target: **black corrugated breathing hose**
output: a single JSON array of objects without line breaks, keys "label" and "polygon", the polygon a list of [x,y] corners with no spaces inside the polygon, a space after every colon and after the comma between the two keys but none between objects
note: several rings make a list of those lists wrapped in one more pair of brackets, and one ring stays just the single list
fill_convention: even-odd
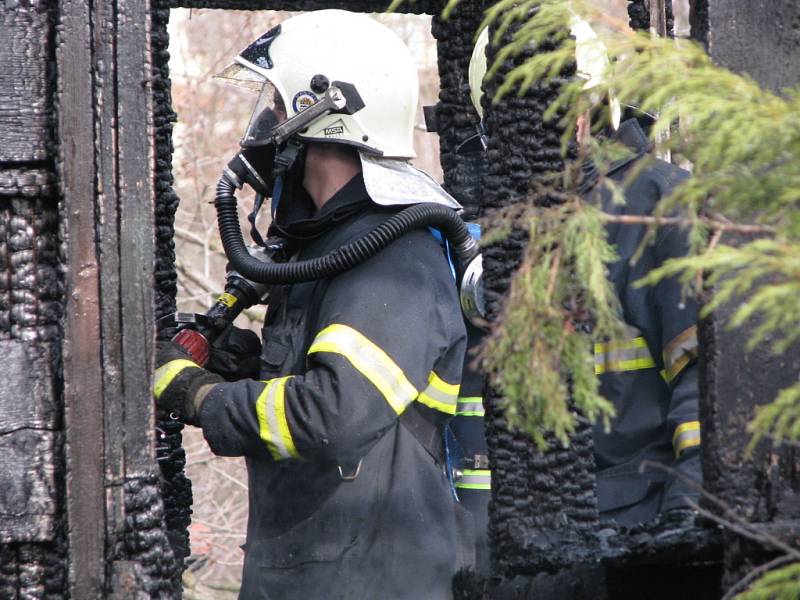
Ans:
[{"label": "black corrugated breathing hose", "polygon": [[308,260],[286,263],[265,263],[250,255],[244,242],[238,220],[235,192],[236,186],[226,173],[218,182],[215,200],[219,230],[225,253],[233,268],[244,277],[255,282],[271,284],[290,284],[311,281],[337,275],[349,270],[375,255],[406,233],[418,227],[430,226],[438,228],[450,242],[456,262],[457,280],[461,281],[464,270],[479,253],[478,247],[461,218],[451,209],[435,203],[413,205],[390,217],[366,235],[323,256]]}]

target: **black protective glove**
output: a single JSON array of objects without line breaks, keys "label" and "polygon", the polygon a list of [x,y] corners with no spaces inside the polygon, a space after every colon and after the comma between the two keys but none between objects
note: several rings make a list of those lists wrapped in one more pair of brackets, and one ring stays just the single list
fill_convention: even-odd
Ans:
[{"label": "black protective glove", "polygon": [[223,382],[223,378],[200,367],[193,362],[190,356],[179,344],[169,341],[156,341],[156,369],[154,379],[154,394],[158,410],[162,412],[164,417],[174,418],[188,424],[199,426],[199,414],[201,405],[210,387],[203,387]]},{"label": "black protective glove", "polygon": [[261,342],[257,334],[253,331],[231,326],[215,341],[211,348],[210,356],[205,368],[214,373],[220,375],[228,381],[234,381],[246,378],[258,379],[260,371],[260,362]]}]

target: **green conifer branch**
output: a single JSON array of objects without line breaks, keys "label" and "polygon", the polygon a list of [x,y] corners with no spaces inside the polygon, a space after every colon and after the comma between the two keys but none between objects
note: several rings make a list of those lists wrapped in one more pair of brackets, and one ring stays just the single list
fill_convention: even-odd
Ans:
[{"label": "green conifer branch", "polygon": [[769,571],[752,585],[750,589],[736,596],[737,600],[798,600],[798,589],[800,589],[800,563],[795,563]]}]

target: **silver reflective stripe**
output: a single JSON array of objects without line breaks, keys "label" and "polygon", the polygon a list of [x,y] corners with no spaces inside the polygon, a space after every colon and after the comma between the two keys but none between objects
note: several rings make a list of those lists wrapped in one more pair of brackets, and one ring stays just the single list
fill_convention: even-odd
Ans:
[{"label": "silver reflective stripe", "polygon": [[285,408],[285,383],[291,377],[284,377],[265,382],[265,388],[259,396],[256,402],[256,410],[259,426],[260,437],[264,441],[273,457],[277,460],[299,457],[288,424]]},{"label": "silver reflective stripe", "polygon": [[491,489],[491,471],[485,469],[465,470],[462,473],[461,477],[456,481],[455,485],[457,488],[468,489]]},{"label": "silver reflective stripe", "polygon": [[676,457],[678,457],[687,449],[701,444],[700,421],[691,421],[682,423],[676,427],[673,437],[673,446]]},{"label": "silver reflective stripe", "polygon": [[455,414],[460,384],[450,384],[440,378],[432,371],[429,376],[429,384],[418,396],[417,401],[431,408],[450,415]]},{"label": "silver reflective stripe", "polygon": [[439,403],[449,406],[455,407],[456,405],[457,397],[439,390],[432,386],[429,386],[424,389],[422,393]]},{"label": "silver reflective stripe", "polygon": [[401,414],[418,395],[416,388],[410,383],[398,365],[381,349],[356,330],[346,325],[332,324],[318,334],[308,351],[308,355],[318,352],[326,352],[337,353],[343,356],[378,389],[397,414]]},{"label": "silver reflective stripe", "polygon": [[601,374],[607,372],[619,372],[652,368],[656,366],[648,347],[646,341],[643,337],[637,337],[633,339],[619,342],[595,343],[595,374]]},{"label": "silver reflective stripe", "polygon": [[484,416],[485,411],[481,397],[466,397],[464,398],[459,398],[457,403],[456,416]]}]

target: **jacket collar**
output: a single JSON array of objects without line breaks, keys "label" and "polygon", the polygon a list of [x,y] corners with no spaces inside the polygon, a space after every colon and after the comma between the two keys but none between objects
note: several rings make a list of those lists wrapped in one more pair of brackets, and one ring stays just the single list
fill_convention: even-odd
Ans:
[{"label": "jacket collar", "polygon": [[[623,145],[632,151],[631,155],[612,163],[603,175],[610,176],[637,160],[650,150],[650,142],[636,119],[630,119],[621,123],[618,129],[609,138]],[[578,189],[578,193],[586,193],[595,186],[600,176],[600,170],[591,158],[581,164],[581,174]]]},{"label": "jacket collar", "polygon": [[610,175],[639,158],[650,150],[650,145],[649,140],[636,119],[629,119],[620,124],[619,128],[611,137],[612,140],[622,144],[632,151],[632,155],[611,164],[609,169],[606,175]]},{"label": "jacket collar", "polygon": [[321,209],[317,210],[311,198],[302,186],[296,186],[291,198],[281,204],[287,204],[285,211],[279,210],[272,228],[276,234],[296,241],[313,239],[321,235],[342,221],[361,211],[371,203],[365,187],[362,174],[358,173],[323,205]]}]

